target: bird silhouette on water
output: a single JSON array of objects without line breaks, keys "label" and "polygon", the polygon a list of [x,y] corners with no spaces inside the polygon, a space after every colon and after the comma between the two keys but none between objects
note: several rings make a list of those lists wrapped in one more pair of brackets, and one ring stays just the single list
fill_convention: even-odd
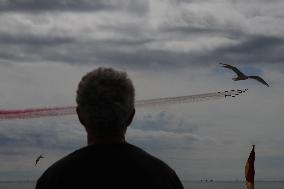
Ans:
[{"label": "bird silhouette on water", "polygon": [[41,155],[37,157],[35,164],[35,167],[37,165],[40,159],[44,158],[42,153]]},{"label": "bird silhouette on water", "polygon": [[235,81],[241,80],[245,80],[251,78],[249,79],[254,79],[263,84],[267,86],[268,87],[269,87],[268,83],[265,81],[259,76],[248,76],[246,75],[237,68],[228,64],[219,63],[223,66],[222,67],[230,69],[234,71],[237,75],[237,77],[235,78],[231,78]]}]

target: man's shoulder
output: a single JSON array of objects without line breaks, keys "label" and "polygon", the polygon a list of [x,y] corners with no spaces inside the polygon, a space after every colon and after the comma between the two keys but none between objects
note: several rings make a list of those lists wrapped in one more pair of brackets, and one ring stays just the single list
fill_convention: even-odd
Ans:
[{"label": "man's shoulder", "polygon": [[136,150],[137,150],[138,154],[142,157],[140,162],[145,172],[145,174],[148,174],[150,179],[150,177],[154,179],[156,183],[159,187],[157,188],[170,188],[181,189],[184,187],[183,186],[175,171],[167,164],[163,161],[140,148],[132,145],[131,147]]},{"label": "man's shoulder", "polygon": [[135,182],[139,178],[145,178],[147,183],[154,183],[157,181],[160,183],[165,183],[179,182],[179,181],[174,171],[165,163],[137,146],[126,143],[119,145],[93,145],[82,148],[71,153],[55,163],[47,169],[38,182],[41,185],[47,186],[54,182],[58,187],[58,182],[74,183],[84,180],[84,181],[88,180],[88,182],[92,180],[88,172],[92,171],[92,178],[99,178],[96,182],[109,179],[110,180],[116,179],[123,181],[125,177],[131,180],[127,182]]},{"label": "man's shoulder", "polygon": [[64,173],[77,169],[84,166],[85,163],[87,168],[91,164],[96,164],[96,166],[100,166],[106,162],[108,163],[119,164],[122,162],[130,166],[137,166],[146,171],[146,169],[158,171],[165,171],[174,172],[165,162],[154,156],[142,149],[134,145],[127,143],[119,145],[92,145],[81,148],[73,152],[59,160],[52,165],[45,171],[44,175],[52,175]]},{"label": "man's shoulder", "polygon": [[163,166],[167,168],[169,168],[169,167],[165,162],[153,155],[138,147],[134,146],[132,147],[136,150],[138,151],[136,151],[138,156],[142,156],[141,157],[144,161],[147,160],[153,163],[154,164]]}]

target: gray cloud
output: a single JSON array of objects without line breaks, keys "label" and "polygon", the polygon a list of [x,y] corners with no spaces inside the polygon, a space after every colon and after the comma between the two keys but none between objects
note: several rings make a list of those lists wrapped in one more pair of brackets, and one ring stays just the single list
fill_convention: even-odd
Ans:
[{"label": "gray cloud", "polygon": [[65,44],[70,43],[75,41],[71,38],[62,36],[61,37],[57,36],[41,36],[22,34],[24,35],[17,35],[5,33],[1,32],[3,33],[0,33],[0,43],[6,45],[12,45],[23,46],[27,47],[30,46],[35,48],[42,47],[58,46],[62,44]]},{"label": "gray cloud", "polygon": [[135,144],[147,150],[153,151],[176,149],[191,149],[194,142],[199,142],[204,139],[194,134],[190,133],[179,133],[160,130],[158,131],[154,131],[135,129],[130,129],[128,132],[128,139],[130,142]]},{"label": "gray cloud", "polygon": [[221,48],[216,50],[214,53],[216,56],[220,55],[219,57],[226,61],[231,62],[235,62],[260,63],[279,63],[283,62],[284,58],[284,57],[283,53],[281,53],[284,49],[284,38],[282,37],[260,36],[252,36],[247,39],[240,43],[240,44]]},{"label": "gray cloud", "polygon": [[106,11],[112,11],[119,10],[123,9],[133,13],[141,15],[145,14],[148,10],[148,5],[146,0],[142,2],[138,0],[129,1],[125,0],[121,1],[105,0],[94,0],[96,1],[88,0],[6,0],[0,2],[0,13],[11,12],[33,13],[50,12],[66,12],[64,11],[72,12],[70,11],[77,12],[83,12]]},{"label": "gray cloud", "polygon": [[[220,61],[244,63],[276,63],[283,62],[284,58],[282,54],[283,46],[283,37],[280,29],[278,34],[271,30],[271,24],[279,27],[279,22],[269,22],[270,19],[275,17],[281,20],[277,15],[262,15],[261,20],[249,16],[241,9],[244,4],[235,2],[232,4],[223,2],[223,10],[220,4],[215,5],[208,1],[203,1],[204,4],[199,4],[199,1],[189,1],[202,12],[195,12],[190,5],[183,6],[182,1],[173,1],[165,2],[157,1],[158,5],[165,5],[168,15],[162,12],[153,2],[129,1],[79,1],[24,1],[17,0],[13,1],[4,1],[0,6],[4,10],[14,10],[11,12],[7,12],[0,22],[1,29],[0,36],[0,63],[41,62],[58,62],[72,64],[118,65],[134,69],[151,69],[156,68],[171,69],[182,68],[192,65],[207,65],[213,62],[216,63]],[[102,10],[107,7],[116,7],[117,12],[110,11],[106,14],[99,14],[95,12],[89,12],[81,7],[95,8]],[[252,11],[256,7],[265,8],[264,4],[259,6],[254,0],[246,9]],[[61,9],[70,10],[70,14],[60,13],[55,18],[52,11]],[[36,11],[40,12],[28,16],[20,11]],[[88,12],[88,16],[73,11],[73,9]],[[214,11],[205,8],[210,5],[214,6]],[[230,18],[227,14],[230,10],[233,12]],[[13,20],[12,24],[8,22],[4,18]],[[41,13],[42,9],[48,13]],[[248,16],[250,21],[244,20]],[[260,21],[264,23],[260,26]]]},{"label": "gray cloud", "polygon": [[132,126],[133,128],[138,129],[152,131],[163,131],[179,133],[192,133],[197,130],[197,126],[194,124],[187,121],[184,117],[178,116],[168,112],[164,111],[160,112],[155,112],[150,114],[146,114],[141,118],[139,118],[135,119],[134,123]]},{"label": "gray cloud", "polygon": [[94,1],[86,0],[8,0],[6,1],[2,1],[0,4],[0,11],[4,12],[11,11],[21,11],[29,13],[34,11],[38,12],[39,11],[93,11],[98,10],[111,9],[115,7],[111,4],[111,1],[99,0]]},{"label": "gray cloud", "polygon": [[193,64],[205,65],[219,62],[219,61],[239,63],[280,63],[284,61],[284,57],[282,52],[284,49],[283,37],[278,37],[254,36],[246,39],[238,44],[234,45],[229,45],[214,49],[209,51],[203,50],[194,53],[188,52],[174,52],[170,50],[159,50],[141,49],[140,51],[130,52],[121,52],[117,51],[103,52],[97,54],[97,58],[103,62],[107,62],[112,64],[116,63],[122,65],[124,64],[135,67],[158,67],[163,66],[164,69],[169,68],[183,68]]},{"label": "gray cloud", "polygon": [[237,40],[246,34],[244,32],[240,30],[227,28],[221,27],[210,27],[212,26],[201,27],[190,25],[185,25],[183,26],[167,27],[161,28],[161,32],[168,33],[168,32],[172,34],[172,35],[176,35],[178,37],[197,37],[208,36],[221,37]]},{"label": "gray cloud", "polygon": [[202,65],[210,63],[216,63],[220,61],[238,63],[277,63],[284,62],[284,56],[282,52],[284,49],[284,38],[280,37],[258,36],[249,36],[242,40],[237,44],[224,46],[209,51],[203,50],[194,53],[188,52],[176,52],[169,50],[151,50],[146,46],[156,40],[152,39],[118,39],[92,40],[85,42],[73,38],[63,37],[46,37],[24,36],[20,36],[0,35],[1,46],[0,59],[13,62],[22,61],[30,62],[47,61],[60,62],[74,64],[102,64],[126,66],[133,69],[142,68],[146,69],[163,66],[163,69],[172,68],[177,68],[186,67],[191,64]]},{"label": "gray cloud", "polygon": [[145,114],[142,119],[136,119],[128,131],[127,137],[129,141],[148,150],[153,151],[153,150],[186,149],[192,148],[194,143],[213,142],[214,140],[208,137],[202,137],[195,134],[197,130],[197,126],[189,122],[189,121],[182,117],[166,111],[149,114]]},{"label": "gray cloud", "polygon": [[[48,124],[42,124],[40,120],[30,120],[24,121],[12,122],[8,121],[1,124],[0,129],[1,129],[0,138],[0,144],[1,152],[7,155],[24,153],[33,149],[41,149],[42,151],[51,150],[55,150],[68,151],[73,150],[77,148],[84,143],[85,138],[84,133],[79,126],[71,129],[67,129],[73,124],[70,120],[64,123],[53,122],[56,126]],[[19,127],[24,127],[24,129],[19,129]]]}]

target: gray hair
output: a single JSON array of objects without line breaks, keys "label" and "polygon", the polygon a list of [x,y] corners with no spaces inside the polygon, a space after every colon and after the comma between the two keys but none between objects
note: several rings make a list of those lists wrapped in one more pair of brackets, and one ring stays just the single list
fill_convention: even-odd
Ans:
[{"label": "gray hair", "polygon": [[78,86],[76,101],[78,106],[84,117],[84,119],[87,123],[86,127],[92,131],[105,133],[106,132],[118,130],[127,126],[127,122],[132,111],[134,110],[135,92],[132,82],[128,77],[126,72],[118,71],[111,68],[98,68],[86,74],[81,80]]}]

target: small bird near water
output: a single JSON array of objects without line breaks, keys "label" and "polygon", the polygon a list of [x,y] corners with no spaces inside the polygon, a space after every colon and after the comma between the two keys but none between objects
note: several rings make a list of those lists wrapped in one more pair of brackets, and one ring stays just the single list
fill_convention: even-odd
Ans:
[{"label": "small bird near water", "polygon": [[235,81],[241,80],[245,80],[251,78],[249,79],[254,79],[263,84],[267,86],[268,87],[269,87],[268,83],[265,81],[259,76],[248,76],[243,73],[237,68],[228,64],[218,63],[222,65],[222,67],[230,69],[234,71],[237,75],[237,77],[235,78],[231,78]]},{"label": "small bird near water", "polygon": [[36,166],[41,158],[44,158],[42,153],[41,155],[37,157],[35,164],[35,166]]}]

